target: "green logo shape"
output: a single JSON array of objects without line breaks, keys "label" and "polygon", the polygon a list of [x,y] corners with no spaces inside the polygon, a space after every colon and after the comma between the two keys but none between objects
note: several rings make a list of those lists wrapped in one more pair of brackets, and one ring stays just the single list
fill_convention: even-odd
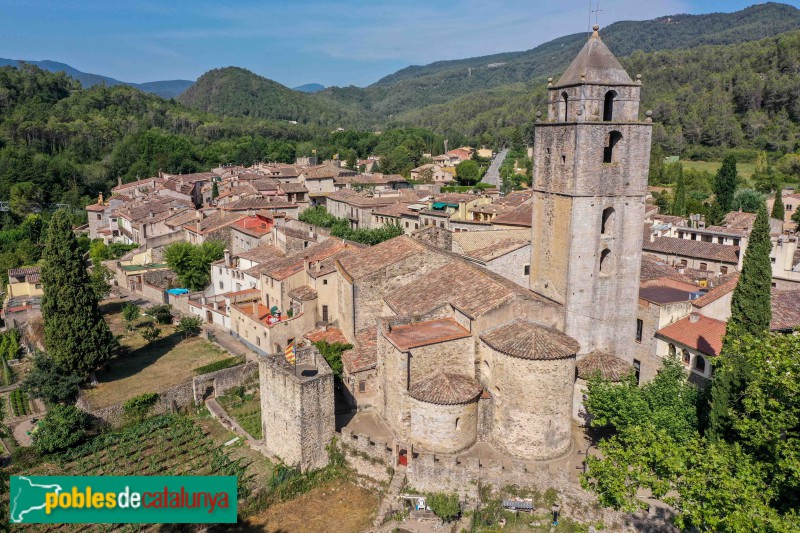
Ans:
[{"label": "green logo shape", "polygon": [[237,519],[237,476],[12,476],[10,480],[9,513],[11,523],[234,523]]}]

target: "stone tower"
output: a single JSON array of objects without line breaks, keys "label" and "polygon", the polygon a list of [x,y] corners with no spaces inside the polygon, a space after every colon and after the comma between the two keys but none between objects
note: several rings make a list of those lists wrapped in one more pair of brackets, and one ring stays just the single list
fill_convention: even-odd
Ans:
[{"label": "stone tower", "polygon": [[596,349],[607,350],[628,361],[633,357],[630,347],[634,341],[645,201],[652,129],[649,111],[644,122],[639,121],[640,77],[633,81],[600,38],[596,26],[593,34],[563,75],[554,85],[549,79],[549,104],[547,121],[537,120],[535,135],[533,191],[532,251],[530,285],[532,290],[562,304],[565,312],[565,333],[580,342],[580,355]]}]

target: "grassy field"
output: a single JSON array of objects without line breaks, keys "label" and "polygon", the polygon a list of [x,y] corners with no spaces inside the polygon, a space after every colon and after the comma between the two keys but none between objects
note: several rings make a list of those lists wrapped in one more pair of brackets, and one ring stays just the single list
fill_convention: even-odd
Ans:
[{"label": "grassy field", "polygon": [[132,397],[149,392],[158,392],[191,380],[194,374],[193,369],[229,357],[228,353],[221,350],[209,342],[199,337],[183,339],[172,325],[157,325],[161,332],[161,337],[153,341],[146,341],[139,331],[127,331],[121,316],[122,301],[114,301],[103,304],[101,308],[114,334],[120,336],[120,344],[128,349],[128,353],[113,359],[107,364],[107,369],[96,373],[99,385],[83,392],[94,410],[123,402]]},{"label": "grassy field", "polygon": [[257,440],[262,438],[261,410],[260,405],[260,396],[258,392],[245,394],[243,390],[234,390],[223,396],[217,397],[217,400],[231,417],[248,433]]},{"label": "grassy field", "polygon": [[[721,165],[721,162],[693,161],[681,161],[684,168],[700,171],[706,171],[714,175],[715,175]],[[751,177],[755,169],[755,163],[737,163],[737,171],[739,175],[749,180]]]}]

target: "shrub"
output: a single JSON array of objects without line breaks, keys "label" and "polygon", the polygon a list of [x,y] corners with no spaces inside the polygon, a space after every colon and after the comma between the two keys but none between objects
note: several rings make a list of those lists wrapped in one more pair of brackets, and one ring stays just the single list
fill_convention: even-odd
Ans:
[{"label": "shrub", "polygon": [[450,494],[446,493],[429,493],[426,499],[428,506],[435,515],[445,522],[451,522],[457,519],[461,513],[461,508],[458,495],[454,493]]},{"label": "shrub", "polygon": [[181,318],[176,328],[176,331],[183,334],[184,338],[197,335],[201,332],[202,322],[200,318],[196,316],[188,316]]},{"label": "shrub", "polygon": [[237,356],[218,361],[205,365],[194,370],[195,375],[201,375],[228,368],[241,364],[244,362],[242,357]]},{"label": "shrub", "polygon": [[147,414],[160,397],[157,393],[146,393],[127,400],[123,405],[123,410],[126,418],[132,421],[140,421],[145,418]]},{"label": "shrub", "polygon": [[134,304],[128,302],[123,305],[122,312],[123,319],[127,322],[131,322],[139,318],[141,312],[139,307]]},{"label": "shrub", "polygon": [[155,340],[159,337],[161,332],[159,328],[155,327],[151,322],[141,329],[141,334],[143,338],[149,342],[151,342]]},{"label": "shrub", "polygon": [[59,404],[71,404],[75,402],[79,393],[79,385],[83,379],[81,375],[70,371],[58,368],[52,358],[42,353],[37,353],[34,357],[32,369],[27,374],[22,384],[23,390],[42,400],[48,405]]},{"label": "shrub", "polygon": [[161,305],[157,305],[152,307],[147,310],[147,315],[148,315],[154,318],[156,322],[163,325],[167,325],[172,323],[173,317],[171,310],[171,305],[167,304],[163,304]]},{"label": "shrub", "polygon": [[84,440],[86,436],[86,431],[89,426],[89,418],[88,414],[71,405],[54,405],[40,422],[36,430],[32,435],[33,445],[37,452],[47,454],[69,449]]}]

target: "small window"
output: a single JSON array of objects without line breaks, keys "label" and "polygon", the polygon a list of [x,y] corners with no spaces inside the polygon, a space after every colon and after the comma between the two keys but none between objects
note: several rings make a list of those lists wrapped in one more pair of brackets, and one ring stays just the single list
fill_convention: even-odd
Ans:
[{"label": "small window", "polygon": [[703,262],[702,261],[699,265],[699,270],[704,271],[705,271],[709,268],[708,267],[707,263]]},{"label": "small window", "polygon": [[690,362],[691,358],[690,354],[688,350],[684,348],[682,351],[682,360],[684,364],[688,365]]},{"label": "small window", "polygon": [[258,347],[259,345],[260,347],[261,343],[260,337],[256,337],[256,343]]},{"label": "small window", "polygon": [[563,120],[566,122],[568,119],[568,104],[569,98],[567,92],[563,92],[561,96],[562,97],[563,107]]},{"label": "small window", "polygon": [[529,276],[530,274],[530,265],[525,265],[524,268],[524,274],[525,276]]},{"label": "small window", "polygon": [[603,210],[601,222],[601,234],[605,235],[611,233],[613,230],[614,215],[615,211],[613,207],[609,207]]},{"label": "small window", "polygon": [[456,418],[455,423],[455,427],[456,431],[460,430],[460,418]]},{"label": "small window", "polygon": [[686,268],[688,264],[687,260],[685,259],[681,259],[679,263],[679,267],[684,268]]},{"label": "small window", "polygon": [[409,222],[406,221],[405,224],[405,228],[409,228]]},{"label": "small window", "polygon": [[603,121],[613,121],[614,100],[617,95],[615,91],[611,90],[606,93],[604,101]]},{"label": "small window", "polygon": [[611,269],[610,254],[610,250],[606,248],[601,252],[600,259],[600,273],[604,274],[608,274]]},{"label": "small window", "polygon": [[415,229],[419,229],[419,224],[417,223],[415,223]]},{"label": "small window", "polygon": [[222,289],[224,288],[224,284],[223,281],[219,281],[219,288]]},{"label": "small window", "polygon": [[698,371],[699,372],[704,373],[705,371],[706,365],[705,358],[702,356],[698,355],[695,359],[694,364],[694,369]]},{"label": "small window", "polygon": [[668,347],[668,353],[670,357],[674,358],[676,355],[676,348],[674,344],[669,344]]},{"label": "small window", "polygon": [[633,365],[635,373],[637,384],[639,384],[640,380],[641,363],[639,360],[635,359],[633,361]]},{"label": "small window", "polygon": [[724,275],[728,273],[728,267],[726,266],[720,266],[720,274]]},{"label": "small window", "polygon": [[770,257],[770,262],[774,264],[776,263],[776,258],[774,257]]},{"label": "small window", "polygon": [[604,156],[603,163],[611,163],[617,161],[618,157],[619,156],[615,156],[615,150],[617,145],[622,138],[622,134],[618,131],[610,131],[608,138],[608,144],[604,148]]},{"label": "small window", "polygon": [[102,214],[98,213],[97,215],[96,213],[96,218],[97,220],[101,220],[102,218]]},{"label": "small window", "polygon": [[365,380],[361,380],[358,384],[358,390],[361,394],[362,393],[366,392],[366,382]]},{"label": "small window", "polygon": [[636,342],[637,342],[641,343],[643,334],[643,320],[639,319],[637,319],[636,328]]},{"label": "small window", "polygon": [[328,284],[328,280],[326,279],[323,280],[323,285],[327,285]]}]

